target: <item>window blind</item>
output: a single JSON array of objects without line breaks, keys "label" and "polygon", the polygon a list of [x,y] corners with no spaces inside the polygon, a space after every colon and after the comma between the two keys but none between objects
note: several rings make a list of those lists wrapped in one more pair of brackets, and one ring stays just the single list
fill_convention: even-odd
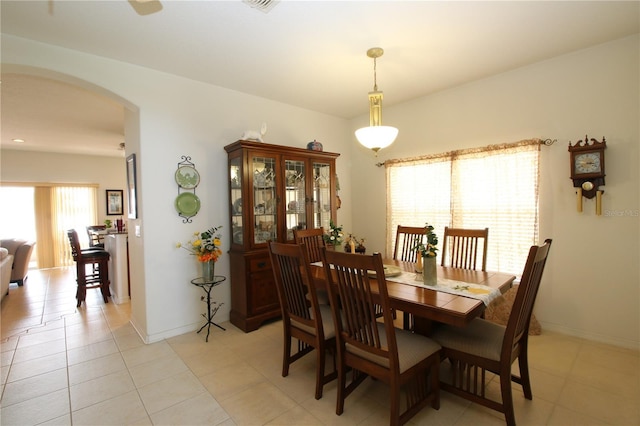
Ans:
[{"label": "window blind", "polygon": [[[527,140],[511,144],[495,145],[469,150],[455,151],[431,156],[385,162],[387,183],[387,257],[393,253],[397,226],[424,226],[426,222],[434,226],[437,237],[442,238],[445,226],[461,228],[489,228],[487,270],[521,274],[530,246],[538,242],[538,186],[539,140]],[[437,246],[442,247],[442,240]]]}]

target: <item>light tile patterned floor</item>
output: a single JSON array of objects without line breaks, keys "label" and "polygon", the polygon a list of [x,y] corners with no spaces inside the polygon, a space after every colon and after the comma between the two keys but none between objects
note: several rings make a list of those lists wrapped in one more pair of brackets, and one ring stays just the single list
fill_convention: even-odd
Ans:
[{"label": "light tile patterned floor", "polygon": [[[288,378],[281,377],[281,322],[273,322],[247,335],[226,322],[226,332],[214,328],[207,344],[202,334],[190,333],[145,346],[129,323],[129,305],[103,304],[97,290],[89,290],[86,307],[75,309],[73,270],[65,269],[32,271],[24,288],[12,285],[1,306],[1,374],[2,392],[0,419],[1,425],[168,425],[388,425],[388,391],[383,384],[369,380],[347,399],[343,416],[335,416],[336,382],[326,385],[323,399],[314,400],[314,357],[307,357],[293,365]],[[640,356],[637,352],[543,331],[543,335],[530,338],[530,356],[534,401],[526,401],[516,385],[514,394],[517,421],[521,425],[640,425]],[[440,411],[426,408],[413,418],[409,424],[468,425],[503,425],[503,416],[443,392]],[[492,382],[488,392],[499,392],[497,385]]]}]

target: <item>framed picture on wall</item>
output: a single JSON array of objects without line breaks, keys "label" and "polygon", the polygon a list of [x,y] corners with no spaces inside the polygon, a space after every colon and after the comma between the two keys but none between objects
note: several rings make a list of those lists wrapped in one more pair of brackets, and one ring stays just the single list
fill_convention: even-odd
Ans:
[{"label": "framed picture on wall", "polygon": [[128,218],[133,219],[137,219],[137,202],[136,179],[136,158],[135,154],[132,154],[127,157],[126,161],[127,173],[127,184],[128,206]]},{"label": "framed picture on wall", "polygon": [[123,215],[123,190],[116,190],[106,189],[106,215]]}]

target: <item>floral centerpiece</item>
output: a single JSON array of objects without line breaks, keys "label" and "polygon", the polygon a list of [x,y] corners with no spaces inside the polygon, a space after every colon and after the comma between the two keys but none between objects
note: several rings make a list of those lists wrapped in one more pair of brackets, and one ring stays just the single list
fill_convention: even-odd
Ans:
[{"label": "floral centerpiece", "polygon": [[188,251],[197,258],[198,261],[202,263],[203,271],[203,278],[208,281],[213,279],[214,273],[214,265],[222,254],[221,245],[221,234],[218,232],[223,226],[217,226],[209,229],[201,233],[195,232],[192,238],[184,245],[181,243],[177,243],[177,248],[182,248]]},{"label": "floral centerpiece", "polygon": [[425,227],[425,234],[427,238],[426,244],[421,242],[415,248],[420,253],[423,258],[432,257],[430,258],[435,258],[437,254],[437,250],[438,238],[434,231],[434,227],[426,222]]},{"label": "floral centerpiece", "polygon": [[338,226],[330,219],[330,226],[328,231],[323,237],[326,244],[331,245],[335,247],[341,246],[343,239],[344,233],[343,235],[342,226]]},{"label": "floral centerpiece", "polygon": [[[436,261],[438,238],[434,231],[434,227],[426,222],[425,227],[426,243],[419,243],[415,248],[418,252],[418,266],[415,268],[418,270],[422,269],[424,285],[437,285],[437,280]],[[423,262],[423,265],[419,264]]]}]

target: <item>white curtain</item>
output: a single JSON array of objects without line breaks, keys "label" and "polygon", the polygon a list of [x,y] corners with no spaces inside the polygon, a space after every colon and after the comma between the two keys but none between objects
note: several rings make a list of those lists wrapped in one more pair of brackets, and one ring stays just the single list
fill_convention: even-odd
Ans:
[{"label": "white curtain", "polygon": [[428,223],[434,226],[436,233],[441,239],[445,226],[460,228],[489,228],[487,269],[518,274],[522,272],[530,246],[538,242],[538,168],[540,140],[535,139],[468,150],[455,151],[431,156],[385,162],[387,183],[387,257],[392,253],[397,225],[422,226]]}]

